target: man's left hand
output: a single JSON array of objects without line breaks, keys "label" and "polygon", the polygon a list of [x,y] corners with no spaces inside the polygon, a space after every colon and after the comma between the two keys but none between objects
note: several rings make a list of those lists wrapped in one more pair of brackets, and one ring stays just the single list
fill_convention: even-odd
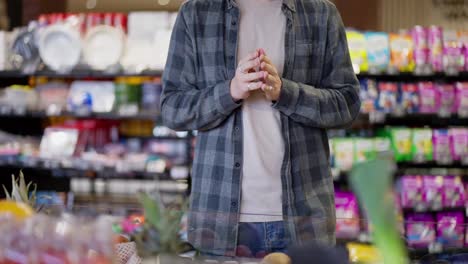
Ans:
[{"label": "man's left hand", "polygon": [[282,81],[275,66],[273,64],[271,60],[263,53],[260,57],[262,62],[261,65],[261,70],[268,73],[267,77],[263,81],[264,83],[261,88],[265,93],[268,100],[273,101],[277,101],[280,96],[282,85]]}]

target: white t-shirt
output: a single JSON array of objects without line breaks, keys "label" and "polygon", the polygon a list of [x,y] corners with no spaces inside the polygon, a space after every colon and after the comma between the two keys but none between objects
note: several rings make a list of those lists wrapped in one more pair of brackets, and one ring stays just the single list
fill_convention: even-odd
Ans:
[{"label": "white t-shirt", "polygon": [[[243,130],[243,165],[242,178],[241,209],[240,222],[270,222],[283,220],[282,205],[282,192],[281,167],[283,162],[285,149],[281,129],[280,113],[275,109],[271,107],[272,103],[264,95],[261,90],[252,93],[249,98],[243,102],[242,108]],[[282,11],[282,0],[235,0],[240,9],[240,19],[238,41],[238,61],[258,48],[263,48],[276,67],[281,77],[284,67],[286,18]]]}]

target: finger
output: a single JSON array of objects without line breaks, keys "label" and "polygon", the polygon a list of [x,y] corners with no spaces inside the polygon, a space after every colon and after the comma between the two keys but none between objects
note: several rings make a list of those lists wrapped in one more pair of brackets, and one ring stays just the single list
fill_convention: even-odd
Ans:
[{"label": "finger", "polygon": [[271,60],[268,56],[264,55],[261,55],[260,57],[262,61],[263,62],[267,62],[265,63],[273,65],[272,61]]},{"label": "finger", "polygon": [[257,90],[262,88],[263,84],[263,82],[251,82],[246,85],[246,87],[248,91],[252,91]]},{"label": "finger", "polygon": [[243,64],[256,58],[259,56],[259,52],[257,51],[250,53],[245,57],[240,60],[238,65],[243,65]]},{"label": "finger", "polygon": [[239,71],[240,69],[242,73],[246,73],[255,68],[256,67],[260,66],[260,62],[261,63],[259,58],[254,59],[256,60],[251,60],[239,65]]},{"label": "finger", "polygon": [[241,76],[241,80],[245,82],[250,82],[258,80],[264,78],[266,78],[268,74],[267,72],[262,71],[260,72],[256,72],[245,74]]},{"label": "finger", "polygon": [[277,71],[275,67],[272,65],[265,62],[262,62],[261,65],[261,69],[268,72],[269,74],[273,75],[277,75]]},{"label": "finger", "polygon": [[272,92],[274,89],[272,85],[268,84],[262,83],[261,90],[265,92]]},{"label": "finger", "polygon": [[265,78],[265,82],[267,85],[271,85],[275,83],[277,79],[275,78],[276,77],[270,74],[268,74]]}]

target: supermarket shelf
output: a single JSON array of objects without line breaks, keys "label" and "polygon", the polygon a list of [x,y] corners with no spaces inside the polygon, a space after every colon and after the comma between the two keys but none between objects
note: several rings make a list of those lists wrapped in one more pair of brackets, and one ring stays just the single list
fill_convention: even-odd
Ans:
[{"label": "supermarket shelf", "polygon": [[394,81],[398,82],[405,81],[413,81],[434,80],[432,81],[440,80],[457,81],[461,81],[468,80],[468,72],[460,72],[460,73],[453,75],[442,73],[436,73],[428,75],[419,75],[412,73],[385,74],[378,74],[362,73],[356,75],[359,79],[367,78],[385,81]]},{"label": "supermarket shelf", "polygon": [[429,213],[448,212],[464,212],[462,213],[468,212],[467,208],[463,207],[442,208],[438,210],[431,209],[423,210],[417,210],[414,208],[403,208],[402,210],[404,214],[419,213]]},{"label": "supermarket shelf", "polygon": [[398,167],[399,170],[410,169],[460,169],[464,170],[468,169],[468,164],[463,164],[460,162],[456,162],[448,164],[442,164],[432,161],[428,162],[421,163],[407,162],[399,162],[397,163]]},{"label": "supermarket shelf", "polygon": [[80,79],[88,78],[103,79],[110,79],[118,77],[130,77],[134,76],[147,77],[160,77],[162,74],[162,70],[149,70],[138,73],[120,72],[122,71],[114,72],[107,72],[88,70],[74,70],[70,72],[66,73],[60,73],[48,70],[37,71],[31,74],[27,74],[20,71],[10,70],[8,71],[0,71],[0,78],[7,79],[18,79],[32,77],[40,77],[57,78]]},{"label": "supermarket shelf", "polygon": [[[407,251],[409,251],[410,259],[415,260],[422,260],[423,258],[428,260],[428,261],[432,259],[431,257],[439,257],[443,255],[450,256],[461,254],[468,254],[468,247],[464,247],[462,248],[447,248],[425,249],[413,249],[411,248]],[[448,262],[430,262],[433,263],[450,263]]]},{"label": "supermarket shelf", "polygon": [[82,119],[85,118],[101,119],[114,120],[141,120],[156,121],[160,121],[160,116],[156,113],[141,113],[134,115],[123,115],[115,113],[92,113],[88,115],[80,115],[75,113],[69,112],[65,112],[58,114],[48,114],[42,111],[13,111],[5,109],[0,110],[0,117],[5,118],[34,118],[38,119],[54,117],[70,117]]},{"label": "supermarket shelf", "polygon": [[395,115],[391,114],[380,114],[360,114],[357,120],[357,124],[362,124],[370,126],[375,125],[401,126],[418,127],[428,126],[431,127],[438,127],[461,126],[466,126],[468,123],[468,117],[460,117],[457,115],[453,115],[449,117],[442,117],[436,114],[407,114],[400,116]]},{"label": "supermarket shelf", "polygon": [[61,166],[58,164],[49,164],[41,163],[43,164],[30,165],[10,162],[8,163],[4,160],[0,160],[0,169],[3,170],[15,171],[26,170],[32,172],[32,173],[47,174],[55,178],[78,178],[101,179],[144,179],[167,180],[173,180],[168,173],[159,173],[139,172],[135,171],[131,172],[122,172],[116,171],[116,169],[112,167],[90,168],[76,169],[78,168],[68,168]]}]

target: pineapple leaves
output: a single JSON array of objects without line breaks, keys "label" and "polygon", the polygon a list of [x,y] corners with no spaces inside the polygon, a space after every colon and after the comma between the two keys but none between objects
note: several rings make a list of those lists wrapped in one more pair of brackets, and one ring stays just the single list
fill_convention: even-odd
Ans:
[{"label": "pineapple leaves", "polygon": [[147,193],[142,192],[140,193],[139,194],[139,198],[140,202],[144,208],[145,220],[149,223],[159,231],[161,231],[162,227],[162,225],[160,221],[161,219],[161,210],[158,203],[153,200]]},{"label": "pineapple leaves", "polygon": [[4,190],[5,195],[7,200],[12,200],[12,196],[11,198],[10,194],[7,189],[3,184],[2,186]]},{"label": "pineapple leaves", "polygon": [[[12,181],[11,192],[9,192],[5,186],[2,186],[6,196],[7,200],[10,200],[27,204],[34,208],[36,201],[37,185],[31,182],[27,184],[26,183],[24,175],[20,170],[19,177],[15,177],[15,175],[12,175]],[[34,188],[30,194],[30,189],[32,185]]]}]

